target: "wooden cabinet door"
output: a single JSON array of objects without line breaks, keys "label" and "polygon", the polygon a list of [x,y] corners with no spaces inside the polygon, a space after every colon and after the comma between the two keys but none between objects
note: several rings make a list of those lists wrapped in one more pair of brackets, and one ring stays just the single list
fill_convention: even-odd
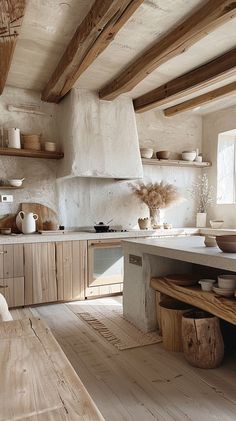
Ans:
[{"label": "wooden cabinet door", "polygon": [[71,300],[80,300],[84,299],[85,295],[85,288],[87,276],[87,241],[73,241],[63,242],[65,241],[56,243],[56,253],[57,271],[58,293],[58,300],[66,301]]},{"label": "wooden cabinet door", "polygon": [[24,276],[24,271],[23,248],[23,244],[15,244],[13,245],[1,245],[0,248],[0,277],[1,279],[5,278],[5,279],[9,278],[22,277]]},{"label": "wooden cabinet door", "polygon": [[14,307],[23,306],[24,304],[24,277],[18,277],[14,278],[5,278],[0,280],[0,291],[5,297],[9,307]]},{"label": "wooden cabinet door", "polygon": [[57,301],[57,290],[56,267],[55,243],[51,242],[52,243],[44,243],[24,244],[25,270],[25,305]]}]

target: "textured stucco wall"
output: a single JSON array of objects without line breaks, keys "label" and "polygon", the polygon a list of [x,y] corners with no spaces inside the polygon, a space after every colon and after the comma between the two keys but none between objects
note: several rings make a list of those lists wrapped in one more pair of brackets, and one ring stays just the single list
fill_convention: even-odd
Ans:
[{"label": "textured stucco wall", "polygon": [[[0,203],[0,216],[9,213],[17,211],[20,202],[36,202],[44,204],[57,210],[57,197],[55,180],[56,174],[56,162],[50,160],[38,159],[7,157],[0,156],[0,179],[15,178],[27,178],[24,182],[25,189],[19,190],[0,190],[0,194],[13,194],[14,198],[13,204],[4,204]],[[17,127],[24,133],[41,133],[43,138],[54,141],[57,141],[57,136],[55,120],[55,105],[40,102],[40,94],[33,91],[7,87],[0,99],[0,126],[6,128]],[[8,112],[7,105],[21,106],[34,105],[40,106],[40,111],[46,112],[46,116],[37,115],[18,112]]]},{"label": "textured stucco wall", "polygon": [[[102,220],[108,220],[114,218],[113,224],[121,224],[127,227],[136,227],[138,216],[148,216],[148,211],[147,207],[139,202],[133,195],[129,186],[129,182],[100,179],[95,179],[73,178],[75,179],[58,180],[58,190],[60,206],[60,214],[65,224],[70,226],[87,225],[92,225],[95,221]],[[154,111],[136,115],[140,145],[153,146],[155,150],[159,150],[168,149],[174,153],[178,153],[185,149],[190,149],[201,148],[202,128],[202,121],[200,116],[187,115],[170,118],[164,117],[162,113]],[[191,184],[201,172],[197,169],[169,167],[158,167],[144,166],[144,177],[145,181],[157,181],[164,180],[173,183],[180,188],[182,195],[189,199],[184,202],[165,211],[163,219],[171,223],[175,226],[192,226],[195,222],[195,212],[194,203],[190,200],[187,191]]]},{"label": "textured stucco wall", "polygon": [[[212,161],[212,167],[207,170],[207,174],[209,175],[209,181],[216,189],[217,185],[217,157],[218,137],[219,133],[231,130],[236,129],[236,106],[228,108],[212,113],[203,117],[203,147],[204,153],[208,160]],[[208,209],[208,219],[222,219],[225,221],[224,226],[236,228],[236,204],[218,204],[213,206]]]},{"label": "textured stucco wall", "polygon": [[[121,224],[127,227],[136,227],[138,217],[148,215],[148,209],[133,196],[127,181],[117,181],[105,179],[84,178],[62,179],[56,180],[56,170],[59,162],[48,160],[7,157],[0,157],[0,178],[15,177],[26,177],[25,189],[14,192],[14,205],[0,204],[0,215],[15,211],[21,201],[35,201],[49,206],[59,211],[60,222],[67,226],[75,226],[92,225],[99,220],[108,220],[114,218],[113,224]],[[183,115],[171,118],[164,118],[162,113],[153,111],[142,114],[136,116],[140,145],[153,145],[155,150],[168,149],[174,152],[180,152],[184,149],[193,149],[201,145],[202,126],[201,117],[190,115]],[[19,127],[22,131],[42,133],[43,137],[57,141],[58,137],[55,115],[56,106],[49,104],[41,103],[39,94],[32,91],[27,91],[8,87],[0,98],[0,124],[6,127]],[[188,197],[187,189],[200,172],[201,170],[170,167],[152,167],[144,166],[144,173],[145,181],[165,180],[176,184],[181,190],[183,196]],[[193,202],[188,200],[179,205],[166,210],[164,219],[176,226],[190,226],[194,224],[195,214]],[[48,116],[39,116],[20,113],[11,113],[7,111],[6,104],[19,105],[26,105],[30,103],[38,103],[43,111],[47,112]],[[64,145],[69,140],[65,136]]]}]

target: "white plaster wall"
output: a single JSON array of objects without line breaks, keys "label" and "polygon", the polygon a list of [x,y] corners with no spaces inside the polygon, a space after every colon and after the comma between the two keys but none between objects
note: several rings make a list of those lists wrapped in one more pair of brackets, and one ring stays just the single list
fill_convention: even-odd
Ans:
[{"label": "white plaster wall", "polygon": [[[107,221],[113,217],[113,224],[121,224],[129,228],[137,227],[137,217],[149,215],[146,205],[140,203],[131,191],[129,186],[130,182],[99,179],[78,178],[58,180],[58,189],[61,221],[67,226],[91,225],[101,220]],[[154,111],[136,115],[140,145],[153,146],[155,150],[168,149],[175,153],[187,149],[201,148],[202,130],[202,121],[200,116],[181,116],[170,118],[164,117],[162,113]],[[187,190],[200,173],[199,169],[168,167],[162,167],[144,166],[144,181],[159,181],[164,180],[174,184],[180,189],[182,194],[187,200],[180,204],[165,210],[163,219],[171,223],[175,226],[193,226],[195,222],[195,209],[193,201],[189,197]]]},{"label": "white plaster wall", "polygon": [[[232,106],[223,110],[218,111],[207,115],[203,117],[203,150],[206,158],[212,162],[212,167],[207,170],[207,174],[209,174],[209,180],[216,190],[217,184],[217,157],[218,135],[219,133],[234,129],[236,129],[236,106]],[[229,227],[236,228],[236,204],[216,204],[208,209],[208,219],[222,219],[225,221],[224,226]]]},{"label": "white plaster wall", "polygon": [[[92,225],[100,220],[108,220],[114,217],[113,224],[121,224],[129,228],[137,226],[137,217],[149,215],[147,207],[139,202],[133,194],[127,181],[115,181],[111,179],[87,178],[60,179],[56,180],[57,165],[70,165],[73,159],[73,149],[69,157],[67,151],[68,141],[70,137],[70,128],[68,124],[65,134],[62,138],[66,158],[60,162],[48,160],[8,157],[0,157],[0,178],[21,177],[26,177],[25,188],[14,192],[14,205],[0,204],[0,216],[17,210],[19,203],[25,201],[35,201],[49,206],[58,211],[60,216],[60,222],[67,226],[81,226]],[[202,131],[201,116],[183,115],[171,118],[164,117],[162,113],[154,111],[136,115],[140,145],[153,145],[155,150],[168,149],[174,152],[180,152],[184,149],[193,149],[201,146],[201,135]],[[15,126],[26,132],[42,133],[43,137],[57,141],[60,136],[55,116],[56,105],[41,103],[39,93],[13,88],[6,88],[0,99],[0,124],[6,128]],[[162,179],[176,184],[181,190],[183,196],[188,197],[187,189],[200,171],[195,169],[168,167],[152,167],[144,166],[144,181],[158,181]],[[192,226],[195,221],[195,211],[193,202],[189,200],[165,211],[164,219],[176,226]],[[42,110],[47,112],[48,116],[42,116],[11,112],[7,111],[7,105],[24,105],[35,103],[39,104]],[[64,116],[69,118],[69,108],[64,105]],[[62,104],[67,104],[70,97],[68,96]],[[85,162],[88,156],[84,156]]]},{"label": "white plaster wall", "polygon": [[[56,177],[56,162],[50,160],[9,157],[0,156],[0,179],[13,178],[27,178],[24,182],[25,189],[19,190],[0,190],[0,194],[13,194],[14,198],[13,204],[0,203],[0,216],[9,213],[17,211],[20,202],[38,202],[49,206],[54,209],[57,209],[57,200],[55,179]],[[33,91],[7,87],[0,99],[0,125],[6,129],[10,127],[17,127],[24,133],[42,133],[43,138],[49,140],[56,141],[57,137],[55,119],[55,105],[40,102],[40,94]],[[46,116],[35,115],[18,112],[10,112],[6,109],[8,104],[16,106],[25,106],[34,104],[40,106],[40,111],[46,112]]]}]

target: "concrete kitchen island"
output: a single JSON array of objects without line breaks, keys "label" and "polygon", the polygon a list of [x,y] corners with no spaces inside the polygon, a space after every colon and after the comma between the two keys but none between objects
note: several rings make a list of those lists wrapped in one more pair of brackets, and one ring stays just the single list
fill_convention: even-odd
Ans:
[{"label": "concrete kitchen island", "polygon": [[125,317],[141,330],[147,332],[155,329],[157,325],[156,318],[155,292],[150,286],[150,279],[154,277],[177,273],[192,273],[199,267],[204,267],[207,275],[207,270],[218,269],[224,271],[236,272],[236,254],[230,254],[222,253],[218,247],[208,248],[204,247],[204,237],[198,236],[190,236],[192,237],[163,239],[135,239],[123,242],[125,261],[123,294],[124,292],[124,313]]}]

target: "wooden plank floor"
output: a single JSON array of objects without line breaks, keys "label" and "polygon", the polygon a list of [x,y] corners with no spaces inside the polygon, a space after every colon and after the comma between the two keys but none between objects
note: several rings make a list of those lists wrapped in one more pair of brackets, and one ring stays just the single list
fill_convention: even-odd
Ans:
[{"label": "wooden plank floor", "polygon": [[[182,354],[166,352],[161,344],[150,345],[145,347],[119,351],[99,336],[63,304],[54,304],[28,309],[12,310],[13,318],[20,318],[32,312],[38,315],[46,321],[104,417],[108,421],[174,421],[231,421],[236,420],[236,357],[226,358],[223,365],[219,369],[209,370],[197,369],[190,366],[185,362]],[[116,299],[108,298],[97,301],[111,304]]]}]

